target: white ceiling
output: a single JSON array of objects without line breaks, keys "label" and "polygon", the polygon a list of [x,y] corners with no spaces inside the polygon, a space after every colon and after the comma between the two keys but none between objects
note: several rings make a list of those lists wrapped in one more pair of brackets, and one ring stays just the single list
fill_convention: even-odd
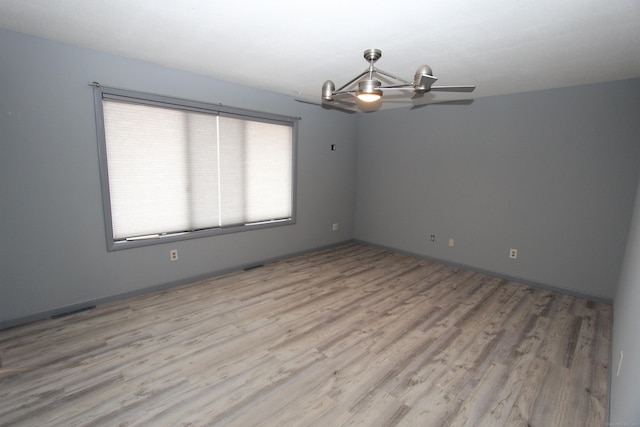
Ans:
[{"label": "white ceiling", "polygon": [[[361,54],[368,48],[380,48],[384,54],[375,66],[410,81],[418,65],[425,63],[432,67],[440,85],[477,84],[473,97],[513,93],[640,77],[640,0],[438,0],[397,0],[388,2],[356,0],[245,0],[236,2],[211,0],[0,0],[0,27],[113,54],[185,70],[252,87],[300,97],[319,98],[322,83],[329,78],[339,87],[368,67]],[[434,100],[468,98],[469,94],[451,94],[439,92],[430,94]]]}]

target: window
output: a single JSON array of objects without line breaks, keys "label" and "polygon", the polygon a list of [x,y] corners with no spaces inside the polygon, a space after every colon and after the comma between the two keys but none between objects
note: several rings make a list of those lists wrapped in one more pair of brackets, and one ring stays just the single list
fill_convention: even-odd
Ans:
[{"label": "window", "polygon": [[111,250],[175,240],[295,223],[295,157],[297,120],[292,118],[97,86],[94,90],[100,154],[100,164],[108,246]]}]

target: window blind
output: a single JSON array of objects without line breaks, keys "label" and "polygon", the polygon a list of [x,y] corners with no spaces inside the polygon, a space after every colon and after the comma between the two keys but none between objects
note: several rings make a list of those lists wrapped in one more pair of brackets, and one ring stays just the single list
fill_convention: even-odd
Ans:
[{"label": "window blind", "polygon": [[177,107],[171,104],[150,103],[104,97],[102,104],[112,239],[116,241],[218,228],[222,228],[292,219],[293,209],[293,126],[289,123],[281,123],[247,116]]}]

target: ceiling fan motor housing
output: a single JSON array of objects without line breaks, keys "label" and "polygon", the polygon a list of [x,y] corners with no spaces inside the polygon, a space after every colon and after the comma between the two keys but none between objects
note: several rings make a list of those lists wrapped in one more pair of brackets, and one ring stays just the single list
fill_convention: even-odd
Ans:
[{"label": "ceiling fan motor housing", "polygon": [[420,90],[425,91],[430,88],[420,84],[421,83],[423,76],[433,77],[433,72],[431,68],[427,65],[421,65],[417,70],[415,74],[414,73],[414,78],[413,85],[416,90]]},{"label": "ceiling fan motor housing", "polygon": [[381,86],[381,82],[379,80],[371,79],[367,79],[359,82],[358,85],[358,91],[363,93],[367,93],[376,94],[382,95],[382,91],[378,88]]},{"label": "ceiling fan motor housing", "polygon": [[330,80],[326,80],[322,87],[322,99],[325,100],[329,101],[333,101],[333,92],[335,89],[335,84]]}]

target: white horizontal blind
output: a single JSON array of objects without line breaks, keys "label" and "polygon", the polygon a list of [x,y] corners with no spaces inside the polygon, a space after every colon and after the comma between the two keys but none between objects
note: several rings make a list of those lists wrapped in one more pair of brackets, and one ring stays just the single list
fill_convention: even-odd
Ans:
[{"label": "white horizontal blind", "polygon": [[221,220],[223,225],[250,223],[291,217],[292,165],[292,127],[257,121],[221,116],[219,120],[220,128],[220,143],[221,181],[220,185],[221,197]]},{"label": "white horizontal blind", "polygon": [[188,198],[190,218],[188,230],[196,230],[220,226],[219,203],[218,151],[217,146],[217,115],[188,112],[187,116],[189,125],[185,141],[188,151],[188,163],[187,168],[189,175]]},{"label": "white horizontal blind", "polygon": [[102,103],[103,109],[113,241],[148,235],[158,235],[292,218],[292,181],[293,143],[292,126],[229,116],[221,117],[216,114],[154,105],[140,104],[105,98]]}]

